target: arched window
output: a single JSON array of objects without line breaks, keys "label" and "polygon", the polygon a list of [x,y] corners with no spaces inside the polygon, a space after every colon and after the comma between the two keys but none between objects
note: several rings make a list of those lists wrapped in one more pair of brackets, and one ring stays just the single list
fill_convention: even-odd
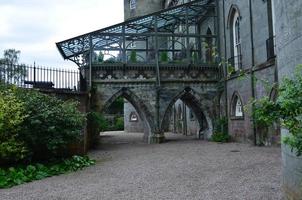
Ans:
[{"label": "arched window", "polygon": [[130,118],[130,122],[137,122],[138,121],[138,117],[136,113],[135,112],[131,112],[130,115],[129,120]]},{"label": "arched window", "polygon": [[231,116],[233,117],[237,117],[239,118],[244,117],[243,106],[241,99],[237,93],[236,92],[233,96],[232,100],[231,109]]},{"label": "arched window", "polygon": [[241,103],[241,101],[238,97],[236,101],[235,116],[238,117],[243,117],[242,101]]},{"label": "arched window", "polygon": [[231,63],[236,71],[241,68],[241,46],[240,27],[240,16],[239,11],[237,6],[233,5],[230,11],[229,18],[229,24],[230,30],[232,54],[233,56],[230,60]]},{"label": "arched window", "polygon": [[182,120],[183,116],[181,104],[179,104],[178,107],[178,119],[181,120]]}]

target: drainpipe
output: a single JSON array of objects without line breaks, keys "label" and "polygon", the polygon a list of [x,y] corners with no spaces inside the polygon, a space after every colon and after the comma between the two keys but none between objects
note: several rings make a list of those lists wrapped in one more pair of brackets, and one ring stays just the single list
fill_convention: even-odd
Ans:
[{"label": "drainpipe", "polygon": [[[255,64],[255,54],[254,50],[253,29],[253,16],[252,12],[253,12],[252,6],[252,2],[253,1],[249,0],[250,19],[250,21],[251,37],[251,41],[252,59],[252,65],[250,75],[251,73],[251,86],[252,98],[255,99],[254,82],[254,75],[253,68]],[[254,141],[254,145],[257,145],[257,135],[256,128],[255,117],[253,113],[252,115],[253,129]],[[252,111],[254,111],[254,106],[252,106]]]},{"label": "drainpipe", "polygon": [[156,103],[155,101],[156,114],[155,118],[156,118],[157,129],[157,133],[155,134],[160,134],[161,129],[160,118],[160,105],[159,101],[160,97],[159,98],[160,92],[160,78],[159,61],[159,56],[158,37],[158,32],[157,28],[158,24],[158,16],[155,16],[155,49],[156,55],[155,53],[156,65],[156,72],[157,78],[156,95]]},{"label": "drainpipe", "polygon": [[93,50],[92,41],[92,37],[93,36],[89,35],[89,47],[90,45],[89,54],[89,93],[91,92],[92,84],[92,56]]},{"label": "drainpipe", "polygon": [[[224,76],[224,83],[225,99],[225,115],[228,121],[228,96],[227,81],[227,77],[226,79],[227,73],[227,66],[225,62],[224,64],[224,74],[223,72]],[[222,1],[223,3],[223,20],[224,32],[223,30],[224,38],[224,56],[225,58],[223,59],[227,59],[227,52],[226,35],[226,31],[225,14],[225,2],[224,0]]]},{"label": "drainpipe", "polygon": [[[272,0],[268,0],[267,3],[268,22],[269,26],[269,38],[275,37],[274,36],[274,27],[273,20],[274,22],[272,10],[273,9]],[[278,83],[278,73],[277,60],[275,57],[275,63],[274,78],[274,82],[277,83]],[[276,54],[275,50],[274,48],[274,53]],[[274,40],[274,44],[275,46],[275,42]]]}]

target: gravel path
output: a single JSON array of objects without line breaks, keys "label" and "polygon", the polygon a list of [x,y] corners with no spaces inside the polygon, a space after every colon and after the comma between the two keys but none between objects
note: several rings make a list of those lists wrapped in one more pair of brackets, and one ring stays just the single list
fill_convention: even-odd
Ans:
[{"label": "gravel path", "polygon": [[169,142],[158,145],[148,145],[141,142],[142,134],[129,134],[117,132],[103,134],[100,148],[90,153],[91,157],[97,159],[97,164],[78,172],[49,178],[15,187],[10,189],[0,190],[0,199],[21,200],[25,199],[29,200],[40,199],[46,200],[57,199],[83,200],[87,199],[112,200],[121,200],[166,199],[193,200],[197,199],[208,200],[276,200],[281,199],[280,182],[281,167],[280,148],[255,147],[245,144],[232,143],[228,144],[219,144],[196,140],[186,137],[169,134]]}]

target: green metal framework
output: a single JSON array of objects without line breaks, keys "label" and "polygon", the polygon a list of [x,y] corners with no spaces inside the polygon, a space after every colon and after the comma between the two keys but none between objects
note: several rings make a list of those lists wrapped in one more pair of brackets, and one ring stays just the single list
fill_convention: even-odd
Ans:
[{"label": "green metal framework", "polygon": [[[168,55],[170,61],[179,61],[191,63],[198,63],[215,62],[211,59],[207,59],[212,53],[212,48],[216,47],[219,48],[219,44],[217,36],[219,34],[218,27],[218,14],[217,1],[213,0],[196,0],[191,2],[140,17],[135,18],[103,29],[92,32],[57,43],[57,47],[64,59],[68,59],[76,63],[79,67],[91,65],[94,60],[94,56],[95,52],[99,51],[108,56],[109,55],[113,56],[115,61],[126,63],[131,62],[130,58],[131,52],[135,51],[138,59],[141,63],[153,63],[158,65],[163,54]],[[207,34],[204,30],[204,22],[208,20],[212,25],[211,34]]]}]

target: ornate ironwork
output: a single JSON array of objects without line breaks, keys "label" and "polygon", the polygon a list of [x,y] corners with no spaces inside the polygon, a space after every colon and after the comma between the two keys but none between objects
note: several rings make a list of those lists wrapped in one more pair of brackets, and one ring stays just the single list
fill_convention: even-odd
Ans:
[{"label": "ornate ironwork", "polygon": [[[60,52],[64,59],[68,59],[74,62],[81,67],[89,64],[89,53],[93,54],[93,51],[110,51],[110,54],[116,56],[120,62],[127,63],[129,56],[132,51],[136,51],[138,57],[143,57],[145,62],[158,62],[152,54],[158,55],[157,58],[160,58],[159,54],[164,51],[168,53],[173,61],[177,52],[186,52],[186,60],[190,62],[193,52],[199,55],[199,59],[202,59],[202,55],[205,48],[203,44],[207,38],[211,37],[214,45],[217,43],[217,36],[215,32],[210,36],[203,32],[200,28],[202,22],[207,19],[213,18],[213,23],[216,23],[216,5],[215,0],[197,0],[191,2],[170,8],[144,16],[136,18],[99,30],[66,40],[56,44]],[[136,47],[128,44],[132,42],[136,42]],[[191,44],[195,44],[194,48]],[[179,43],[184,44],[179,46]]]}]

